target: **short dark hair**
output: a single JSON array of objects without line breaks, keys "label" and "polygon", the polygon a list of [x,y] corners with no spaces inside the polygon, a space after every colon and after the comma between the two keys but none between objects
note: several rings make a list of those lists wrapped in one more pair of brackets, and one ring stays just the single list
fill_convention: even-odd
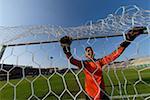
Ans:
[{"label": "short dark hair", "polygon": [[92,47],[90,46],[86,47],[85,50],[89,49],[88,48],[92,49]]}]

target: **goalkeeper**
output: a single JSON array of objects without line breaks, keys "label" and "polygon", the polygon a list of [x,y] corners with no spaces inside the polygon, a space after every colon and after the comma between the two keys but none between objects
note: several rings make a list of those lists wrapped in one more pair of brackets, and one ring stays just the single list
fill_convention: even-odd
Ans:
[{"label": "goalkeeper", "polygon": [[70,60],[70,63],[78,67],[79,68],[84,68],[83,71],[85,75],[85,90],[90,98],[93,100],[109,100],[109,98],[102,90],[106,89],[105,88],[104,82],[102,74],[102,67],[107,64],[108,64],[113,61],[120,56],[123,52],[134,39],[141,34],[145,32],[143,31],[146,30],[146,27],[134,27],[133,29],[129,30],[127,34],[125,34],[126,40],[127,41],[123,41],[117,49],[110,54],[104,57],[99,59],[95,59],[94,56],[94,52],[92,48],[93,47],[86,47],[85,50],[85,55],[87,59],[83,61],[75,59],[72,55],[71,53],[70,46],[72,42],[72,38],[68,36],[65,36],[60,39],[60,42],[64,52],[69,60]]}]

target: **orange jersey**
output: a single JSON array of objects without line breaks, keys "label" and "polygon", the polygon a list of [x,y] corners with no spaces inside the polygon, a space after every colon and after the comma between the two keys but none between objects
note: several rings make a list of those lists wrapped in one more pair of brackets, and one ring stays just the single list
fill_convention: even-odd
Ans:
[{"label": "orange jersey", "polygon": [[92,61],[91,60],[81,61],[74,58],[73,57],[71,53],[70,52],[66,53],[67,58],[71,61],[69,62],[74,65],[79,67],[80,68],[84,67],[84,70],[83,71],[85,75],[85,90],[89,96],[93,98],[95,100],[99,100],[103,97],[100,96],[101,92],[101,89],[105,90],[104,89],[105,87],[103,78],[102,73],[102,67],[107,64],[108,64],[113,61],[120,56],[125,49],[125,47],[121,47],[121,46],[116,50],[114,51],[110,54],[100,59],[99,59]]}]

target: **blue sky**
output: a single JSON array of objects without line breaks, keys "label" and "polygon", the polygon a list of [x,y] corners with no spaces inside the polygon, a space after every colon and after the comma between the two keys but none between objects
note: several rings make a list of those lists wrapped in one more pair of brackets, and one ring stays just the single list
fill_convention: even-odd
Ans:
[{"label": "blue sky", "polygon": [[115,0],[115,3],[114,0],[0,0],[0,26],[15,26],[22,25],[49,24],[53,25],[70,26],[77,26],[85,23],[90,20],[95,21],[99,19],[104,18],[109,14],[114,13],[116,9],[120,7],[120,6],[135,5],[144,9],[150,9],[149,7],[150,5],[150,1],[148,0]]},{"label": "blue sky", "polygon": [[[108,14],[114,13],[116,9],[117,9],[121,6],[134,5],[136,5],[141,8],[150,10],[150,1],[146,0],[92,0],[0,0],[0,26],[11,26],[38,25],[47,25],[45,24],[54,25],[59,25],[64,27],[75,26],[79,26],[84,24],[92,20],[93,21],[97,21],[95,20],[106,18]],[[40,46],[31,47],[31,51],[34,52],[34,56],[40,56],[34,59],[34,62],[31,58],[32,58],[32,53],[30,53],[27,49],[26,51],[26,47],[17,47],[22,49],[9,48],[5,54],[3,59],[8,58],[4,60],[8,63],[16,63],[18,58],[19,57],[19,64],[31,64],[38,66],[38,63],[38,62],[43,63],[47,63],[48,64],[43,66],[48,66],[52,64],[50,58],[49,60],[50,55],[54,57],[53,66],[65,66],[67,61],[66,60],[62,51],[59,44],[57,43],[55,44],[48,44],[48,46],[43,46],[44,50],[40,48],[39,50]],[[150,39],[145,36],[140,36],[133,42],[136,42],[131,44],[126,50],[121,57],[118,58],[118,60],[126,60],[126,57],[129,58],[144,56],[149,56],[150,54],[150,48],[149,42],[150,44]],[[102,57],[110,53],[116,48],[123,39],[122,37],[118,38],[114,38],[108,40],[106,39],[98,39],[94,45],[92,45],[96,53],[96,58]],[[72,44],[72,48],[76,48],[77,49],[77,53],[76,54],[80,56],[84,55],[84,46],[88,46],[87,41],[77,41]],[[13,50],[13,52],[17,51],[17,54],[11,54],[11,50]],[[48,60],[45,62],[41,61],[41,59],[43,59]],[[45,50],[47,50],[46,54],[41,52]],[[20,56],[16,56],[20,53],[21,51]],[[58,63],[56,65],[54,63]],[[50,47],[52,46],[53,48]],[[37,48],[39,49],[34,49]]]}]

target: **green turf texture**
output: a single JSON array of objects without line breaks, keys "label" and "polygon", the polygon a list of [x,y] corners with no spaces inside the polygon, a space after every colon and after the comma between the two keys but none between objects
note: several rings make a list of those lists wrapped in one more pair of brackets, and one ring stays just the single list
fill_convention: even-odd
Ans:
[{"label": "green turf texture", "polygon": [[[82,72],[77,75],[78,77],[75,77],[75,76],[72,72],[68,72],[68,73],[63,75],[63,77],[58,73],[57,73],[50,75],[45,76],[41,75],[33,77],[29,76],[24,79],[15,79],[11,80],[8,82],[4,81],[0,81],[0,90],[1,88],[0,95],[0,100],[13,100],[15,95],[17,100],[26,100],[29,98],[31,98],[31,100],[37,100],[35,96],[36,96],[40,99],[45,98],[44,100],[55,100],[59,99],[56,96],[61,97],[62,100],[71,99],[72,99],[72,95],[71,97],[69,93],[70,93],[74,96],[78,93],[80,92],[76,99],[86,98],[85,97],[85,93],[82,91],[80,90],[84,89],[84,76],[83,72]],[[105,70],[103,73],[107,93],[111,96],[119,96],[121,92],[122,95],[135,95],[137,90],[138,94],[145,94],[150,93],[150,69],[147,69],[142,71],[138,73],[137,69],[133,69],[135,68],[131,69],[115,69]],[[141,79],[146,83],[144,83],[141,81],[139,81],[134,87],[135,81],[136,83],[139,79],[139,75],[140,73]],[[142,97],[137,97],[139,98],[135,98],[138,100],[145,99]],[[79,87],[78,83],[81,83],[82,87]],[[112,85],[109,79],[109,76],[112,82]],[[16,90],[16,95],[14,92],[14,90]],[[113,84],[114,88],[114,90],[112,87]],[[32,97],[32,93],[34,94]],[[125,81],[126,79],[127,81],[127,82]],[[78,82],[77,79],[77,78],[78,78]],[[30,83],[32,82],[33,84]],[[66,84],[63,83],[65,82]],[[136,92],[135,90],[136,87]]]}]

